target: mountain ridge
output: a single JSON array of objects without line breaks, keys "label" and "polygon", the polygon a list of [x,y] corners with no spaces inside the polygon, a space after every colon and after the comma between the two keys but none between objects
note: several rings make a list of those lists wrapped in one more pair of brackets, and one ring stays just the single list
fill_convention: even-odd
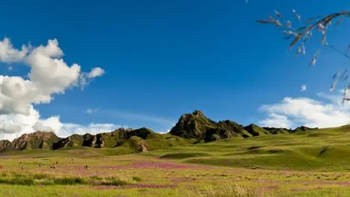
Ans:
[{"label": "mountain ridge", "polygon": [[14,139],[12,142],[8,140],[0,140],[0,152],[41,149],[54,150],[65,148],[77,148],[81,147],[102,148],[115,148],[122,147],[128,149],[128,152],[145,152],[153,150],[169,148],[173,146],[186,145],[209,142],[236,137],[242,138],[246,138],[269,135],[286,134],[291,134],[301,132],[306,132],[313,129],[304,126],[293,129],[260,127],[254,124],[244,126],[230,120],[225,120],[217,122],[206,117],[200,110],[196,110],[192,113],[183,114],[179,119],[176,125],[166,134],[159,134],[147,128],[132,129],[130,128],[120,128],[110,132],[100,133],[94,135],[87,133],[83,135],[76,134],[63,138],[59,137],[53,132],[38,131],[28,134],[24,134],[18,138]]}]

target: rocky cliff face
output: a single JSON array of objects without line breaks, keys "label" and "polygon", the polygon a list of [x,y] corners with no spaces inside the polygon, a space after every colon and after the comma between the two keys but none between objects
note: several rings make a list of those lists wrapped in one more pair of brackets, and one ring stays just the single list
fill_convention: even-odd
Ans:
[{"label": "rocky cliff face", "polygon": [[190,114],[186,114],[181,116],[178,122],[175,126],[170,132],[173,135],[179,136],[185,138],[195,138],[199,141],[203,141],[207,142],[212,141],[234,137],[239,137],[246,138],[252,136],[245,130],[243,126],[236,123],[228,120],[224,121],[216,122],[208,118],[201,112],[197,110]]},{"label": "rocky cliff face", "polygon": [[58,142],[62,138],[57,137],[55,133],[53,132],[43,132],[37,131],[37,132],[29,134],[25,134],[20,137],[16,139],[11,143],[11,147],[10,150],[23,150],[42,149],[53,149],[54,144]]},{"label": "rocky cliff face", "polygon": [[228,120],[217,122],[213,121],[208,118],[201,112],[197,110],[190,114],[185,114],[181,116],[178,122],[174,128],[169,132],[173,135],[179,136],[185,138],[195,138],[199,141],[207,142],[230,138],[234,137],[245,138],[259,136],[275,134],[289,133],[290,131],[285,129],[269,128],[263,128],[253,124],[249,125],[245,127],[232,121]]}]

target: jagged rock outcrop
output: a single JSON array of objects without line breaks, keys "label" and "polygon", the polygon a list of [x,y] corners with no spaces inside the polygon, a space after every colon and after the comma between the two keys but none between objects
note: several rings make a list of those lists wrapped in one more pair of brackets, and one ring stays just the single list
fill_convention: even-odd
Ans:
[{"label": "jagged rock outcrop", "polygon": [[123,144],[131,138],[133,137],[137,137],[141,139],[147,139],[150,135],[155,136],[161,136],[149,129],[145,128],[135,129],[137,130],[121,128],[114,131],[107,133],[102,133],[95,135],[90,134],[80,135],[76,134],[63,139],[58,142],[54,145],[54,149],[69,147],[79,147],[86,146],[84,147],[103,148],[112,148],[117,147]]},{"label": "jagged rock outcrop", "polygon": [[11,148],[11,142],[8,140],[1,140],[0,143],[0,152],[4,152],[10,150]]},{"label": "jagged rock outcrop", "polygon": [[[217,122],[213,121],[208,118],[200,111],[197,110],[190,114],[185,114],[181,116],[178,122],[172,130],[171,128],[170,134],[188,139],[195,138],[198,142],[202,141],[207,142],[230,138],[235,137],[246,138],[260,136],[276,134],[287,134],[291,132],[290,130],[277,128],[263,128],[253,124],[249,125],[245,127],[232,121],[228,120]],[[299,129],[299,130],[304,129],[304,127]]]},{"label": "jagged rock outcrop", "polygon": [[190,144],[185,140],[174,136],[158,134],[147,128],[131,129],[121,128],[108,133],[102,133],[94,135],[90,134],[81,135],[75,134],[65,138],[59,138],[52,132],[40,132],[40,131],[29,134],[24,134],[12,142],[5,140],[0,141],[0,152],[19,150],[48,149],[74,148],[84,147],[99,148],[113,148],[121,146],[129,149],[129,152],[145,152],[150,150],[154,150],[167,148],[181,144]]},{"label": "jagged rock outcrop", "polygon": [[178,122],[172,130],[171,128],[170,134],[190,139],[191,138],[195,138],[199,141],[204,140],[205,142],[214,141],[222,139],[225,139],[233,137],[239,137],[246,138],[251,136],[244,128],[243,126],[236,123],[228,120],[224,121],[216,122],[208,118],[200,111],[196,110],[191,114],[185,114],[181,116]]},{"label": "jagged rock outcrop", "polygon": [[203,138],[205,134],[208,130],[217,128],[216,124],[217,123],[213,121],[204,116],[204,115],[201,111],[197,110],[190,114],[185,114],[181,116],[177,124],[171,129],[170,134],[185,138]]},{"label": "jagged rock outcrop", "polygon": [[62,139],[56,143],[54,144],[53,149],[56,149],[69,147],[73,148],[74,147],[81,147],[83,146],[85,141],[83,136],[76,134],[74,134],[66,138]]},{"label": "jagged rock outcrop", "polygon": [[55,143],[56,143],[62,138],[57,137],[55,133],[53,132],[44,132],[39,131],[29,134],[24,134],[20,137],[16,139],[11,143],[11,147],[10,150],[23,150],[42,149],[53,149]]}]

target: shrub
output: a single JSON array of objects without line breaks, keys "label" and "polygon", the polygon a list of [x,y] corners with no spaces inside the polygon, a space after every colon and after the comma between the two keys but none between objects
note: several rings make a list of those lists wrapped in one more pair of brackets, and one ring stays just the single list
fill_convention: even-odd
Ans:
[{"label": "shrub", "polygon": [[60,185],[70,185],[81,184],[85,184],[86,182],[85,180],[79,177],[64,177],[60,178],[53,178],[54,183]]},{"label": "shrub", "polygon": [[141,178],[137,177],[132,177],[133,181],[139,182],[140,180],[141,182]]},{"label": "shrub", "polygon": [[26,177],[15,177],[11,179],[7,178],[2,178],[0,179],[0,183],[4,184],[19,185],[34,185],[34,178]]},{"label": "shrub", "polygon": [[122,186],[127,184],[127,182],[116,177],[107,177],[109,178],[105,178],[102,182],[102,185],[115,186]]}]

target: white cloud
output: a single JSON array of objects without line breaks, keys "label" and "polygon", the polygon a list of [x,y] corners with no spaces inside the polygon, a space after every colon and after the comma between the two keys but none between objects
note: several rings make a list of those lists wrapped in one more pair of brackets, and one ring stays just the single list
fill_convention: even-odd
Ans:
[{"label": "white cloud", "polygon": [[39,113],[31,107],[30,109],[30,113],[29,115],[17,114],[4,114],[0,115],[0,134],[14,134],[19,133],[23,131],[30,130],[32,130],[32,125],[34,125],[39,119]]},{"label": "white cloud", "polygon": [[133,120],[156,123],[169,126],[173,126],[176,122],[175,121],[160,117],[149,115],[142,114],[136,113],[132,113],[124,111],[114,110],[103,110],[103,114],[107,115],[110,117],[120,118],[124,119]]},{"label": "white cloud", "polygon": [[8,38],[4,38],[1,42],[0,40],[0,60],[5,63],[8,63],[21,62],[27,54],[29,49],[28,48],[27,46],[23,45],[21,49],[22,50],[15,49],[12,44]]},{"label": "white cloud", "polygon": [[[63,56],[63,52],[58,46],[58,40],[49,40],[46,46],[40,46],[33,49],[26,59],[26,63],[30,66],[31,69],[29,75],[28,74],[30,80],[40,92],[42,96],[46,98],[51,100],[51,94],[64,93],[65,89],[72,86],[79,78],[81,68],[78,64],[74,64],[69,66],[65,63],[63,59],[59,58]],[[41,103],[41,100],[36,101]]]},{"label": "white cloud", "polygon": [[[77,64],[68,65],[62,58],[64,53],[58,45],[58,41],[56,39],[48,41],[46,45],[42,45],[35,47],[23,45],[20,50],[15,48],[7,37],[0,41],[0,61],[6,63],[19,63],[27,65],[29,68],[28,78],[24,78],[20,76],[10,76],[0,75],[0,137],[12,139],[21,134],[31,132],[38,129],[46,130],[53,129],[57,131],[64,127],[64,123],[60,123],[58,117],[51,117],[45,120],[40,120],[40,115],[38,111],[33,108],[34,104],[50,103],[55,94],[64,94],[66,89],[78,86],[85,87],[92,79],[104,75],[104,70],[100,68],[94,68],[88,73],[81,72],[81,67]],[[84,79],[84,83],[80,81]]]},{"label": "white cloud", "polygon": [[91,123],[87,125],[83,125],[72,123],[63,123],[60,121],[60,117],[56,116],[55,117],[51,117],[45,120],[41,120],[32,128],[36,131],[52,131],[56,133],[59,137],[67,137],[73,134],[85,134],[87,133],[94,134],[106,132],[110,132],[118,128],[123,127],[118,125],[106,123]]},{"label": "white cloud", "polygon": [[105,72],[102,68],[98,67],[94,67],[96,68],[92,68],[90,72],[86,73],[81,73],[79,77],[79,80],[77,84],[78,85],[82,88],[80,89],[84,89],[86,85],[90,84],[91,80],[92,80],[97,77],[103,76]]},{"label": "white cloud", "polygon": [[122,126],[106,123],[91,123],[87,125],[83,125],[72,123],[63,123],[60,121],[60,117],[56,116],[49,117],[48,119],[39,119],[39,113],[33,109],[32,113],[29,116],[20,114],[14,115],[0,115],[0,138],[5,139],[12,140],[20,136],[25,133],[31,133],[37,131],[53,131],[57,136],[62,137],[67,137],[73,134],[85,134],[87,133],[94,134],[106,132],[110,132],[117,128],[121,128]]},{"label": "white cloud", "polygon": [[33,107],[30,108],[30,112],[28,115],[18,114],[10,113],[12,114],[1,114],[0,117],[0,139],[14,139],[15,137],[19,137],[20,135],[26,133],[33,132],[33,127],[39,120],[40,115],[39,114]]},{"label": "white cloud", "polygon": [[301,86],[301,92],[303,92],[307,90],[307,86],[305,84]]},{"label": "white cloud", "polygon": [[[80,66],[76,64],[69,66],[62,59],[58,59],[64,54],[58,46],[57,40],[49,40],[46,46],[41,45],[41,46],[34,48],[25,56],[20,56],[25,63],[30,67],[30,71],[28,75],[29,79],[25,79],[18,76],[6,76],[0,75],[0,114],[9,113],[29,115],[32,104],[49,103],[52,99],[54,94],[63,94],[66,89],[73,86],[78,79],[80,74]],[[4,41],[0,41],[0,43],[6,43],[10,42],[6,38]],[[8,48],[9,51],[16,50],[12,48]],[[19,57],[18,55],[16,61],[20,61]],[[11,52],[2,52],[6,54]]]},{"label": "white cloud", "polygon": [[122,126],[111,124],[105,123],[103,124],[91,123],[87,125],[82,125],[71,123],[64,123],[57,133],[58,136],[66,137],[72,134],[72,133],[77,134],[84,134],[88,133],[93,134],[108,132],[110,132],[116,129],[117,128],[121,128]]},{"label": "white cloud", "polygon": [[60,117],[58,116],[53,116],[43,120],[38,120],[33,127],[32,126],[33,131],[52,131],[57,133],[55,134],[59,133],[61,128],[62,128],[63,124],[63,123],[60,122]]},{"label": "white cloud", "polygon": [[287,116],[273,113],[269,113],[271,114],[268,114],[268,118],[265,119],[259,122],[261,124],[259,125],[270,127],[286,128],[290,128],[292,124],[292,123],[288,118]]},{"label": "white cloud", "polygon": [[98,67],[95,67],[97,68],[93,68],[88,74],[87,72],[87,77],[90,78],[94,78],[102,76],[105,72],[102,68]]},{"label": "white cloud", "polygon": [[323,128],[328,127],[332,127],[344,125],[350,123],[350,113],[348,107],[344,107],[343,105],[339,104],[341,101],[341,96],[339,95],[336,97],[339,99],[335,99],[335,96],[325,96],[325,94],[318,94],[325,98],[329,99],[327,102],[323,102],[316,100],[308,98],[292,98],[288,97],[284,99],[280,102],[275,104],[268,105],[264,105],[259,109],[267,113],[267,118],[259,122],[262,126],[283,127],[296,127],[302,125],[312,127],[319,127]]},{"label": "white cloud", "polygon": [[92,114],[97,112],[99,110],[97,109],[92,109],[90,108],[86,110],[87,115],[88,114]]}]

